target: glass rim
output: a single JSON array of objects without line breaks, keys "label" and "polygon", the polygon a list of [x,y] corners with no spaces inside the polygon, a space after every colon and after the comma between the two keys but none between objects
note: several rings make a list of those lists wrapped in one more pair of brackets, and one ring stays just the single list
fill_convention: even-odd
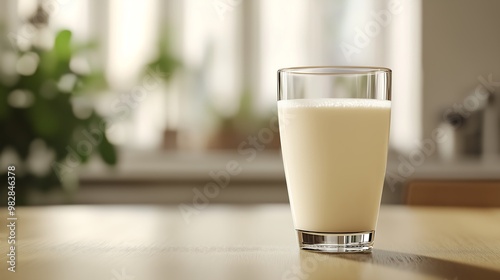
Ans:
[{"label": "glass rim", "polygon": [[[285,73],[289,74],[306,75],[367,75],[380,73],[384,73],[391,74],[392,70],[386,67],[366,66],[301,66],[299,67],[294,67],[282,68],[278,70],[278,74]],[[314,72],[318,70],[328,70],[321,72]]]}]

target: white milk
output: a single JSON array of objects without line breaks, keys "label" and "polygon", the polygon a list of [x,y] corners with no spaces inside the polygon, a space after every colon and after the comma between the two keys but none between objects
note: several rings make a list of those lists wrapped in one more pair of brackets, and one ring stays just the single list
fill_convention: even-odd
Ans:
[{"label": "white milk", "polygon": [[357,99],[298,99],[278,101],[278,106],[281,142],[289,197],[296,229],[318,232],[358,232],[374,230],[376,226],[386,166],[390,119],[391,102],[383,100]]}]

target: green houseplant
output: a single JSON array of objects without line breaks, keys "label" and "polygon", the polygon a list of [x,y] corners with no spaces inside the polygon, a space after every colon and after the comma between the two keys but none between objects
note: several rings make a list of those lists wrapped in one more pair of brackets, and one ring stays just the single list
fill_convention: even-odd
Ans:
[{"label": "green houseplant", "polygon": [[[87,106],[84,114],[78,112],[75,107],[75,100],[84,98],[86,94],[104,89],[106,85],[103,73],[92,69],[84,73],[74,69],[72,62],[76,55],[90,52],[95,48],[94,44],[78,45],[71,43],[72,33],[66,29],[56,34],[52,47],[47,49],[32,41],[29,47],[18,48],[14,40],[9,51],[3,51],[3,58],[0,62],[4,69],[14,69],[10,73],[0,72],[0,123],[4,130],[0,137],[0,150],[4,156],[7,151],[15,154],[18,159],[16,169],[16,195],[18,203],[26,203],[26,194],[30,189],[47,190],[60,187],[74,187],[77,183],[73,175],[69,181],[69,175],[77,165],[84,163],[94,154],[98,154],[107,164],[115,164],[117,160],[115,148],[108,140],[104,132],[105,122],[102,116],[97,113],[91,105]],[[44,170],[33,170],[29,163],[35,148],[34,144],[45,146],[47,152]],[[31,39],[36,39],[36,32],[47,27],[48,15],[40,8],[28,21],[35,30]],[[2,171],[3,182],[7,182],[6,169]],[[94,139],[88,139],[88,133],[93,131]],[[95,129],[100,129],[101,133],[96,137]]]}]

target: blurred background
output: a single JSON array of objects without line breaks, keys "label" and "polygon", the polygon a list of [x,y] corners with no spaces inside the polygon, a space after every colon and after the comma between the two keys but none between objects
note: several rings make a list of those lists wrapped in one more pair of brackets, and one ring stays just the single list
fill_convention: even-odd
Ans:
[{"label": "blurred background", "polygon": [[383,198],[383,203],[393,203],[485,206],[500,205],[500,60],[500,36],[495,27],[500,25],[500,2],[495,0],[468,1],[344,0],[329,1],[281,0],[140,0],[7,0],[0,2],[0,76],[1,170],[4,180],[9,165],[16,166],[17,202],[32,205],[80,203],[195,203],[202,201],[217,203],[288,202],[276,124],[276,71],[283,67],[321,65],[362,65],[390,67],[393,71],[393,105],[388,169]]}]

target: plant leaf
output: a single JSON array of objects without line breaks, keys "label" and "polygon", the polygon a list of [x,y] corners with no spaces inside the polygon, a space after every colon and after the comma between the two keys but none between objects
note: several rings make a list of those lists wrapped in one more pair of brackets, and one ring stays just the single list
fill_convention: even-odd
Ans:
[{"label": "plant leaf", "polygon": [[98,149],[101,157],[107,164],[114,165],[117,163],[117,153],[115,148],[108,140],[104,132],[102,141],[99,146]]}]

